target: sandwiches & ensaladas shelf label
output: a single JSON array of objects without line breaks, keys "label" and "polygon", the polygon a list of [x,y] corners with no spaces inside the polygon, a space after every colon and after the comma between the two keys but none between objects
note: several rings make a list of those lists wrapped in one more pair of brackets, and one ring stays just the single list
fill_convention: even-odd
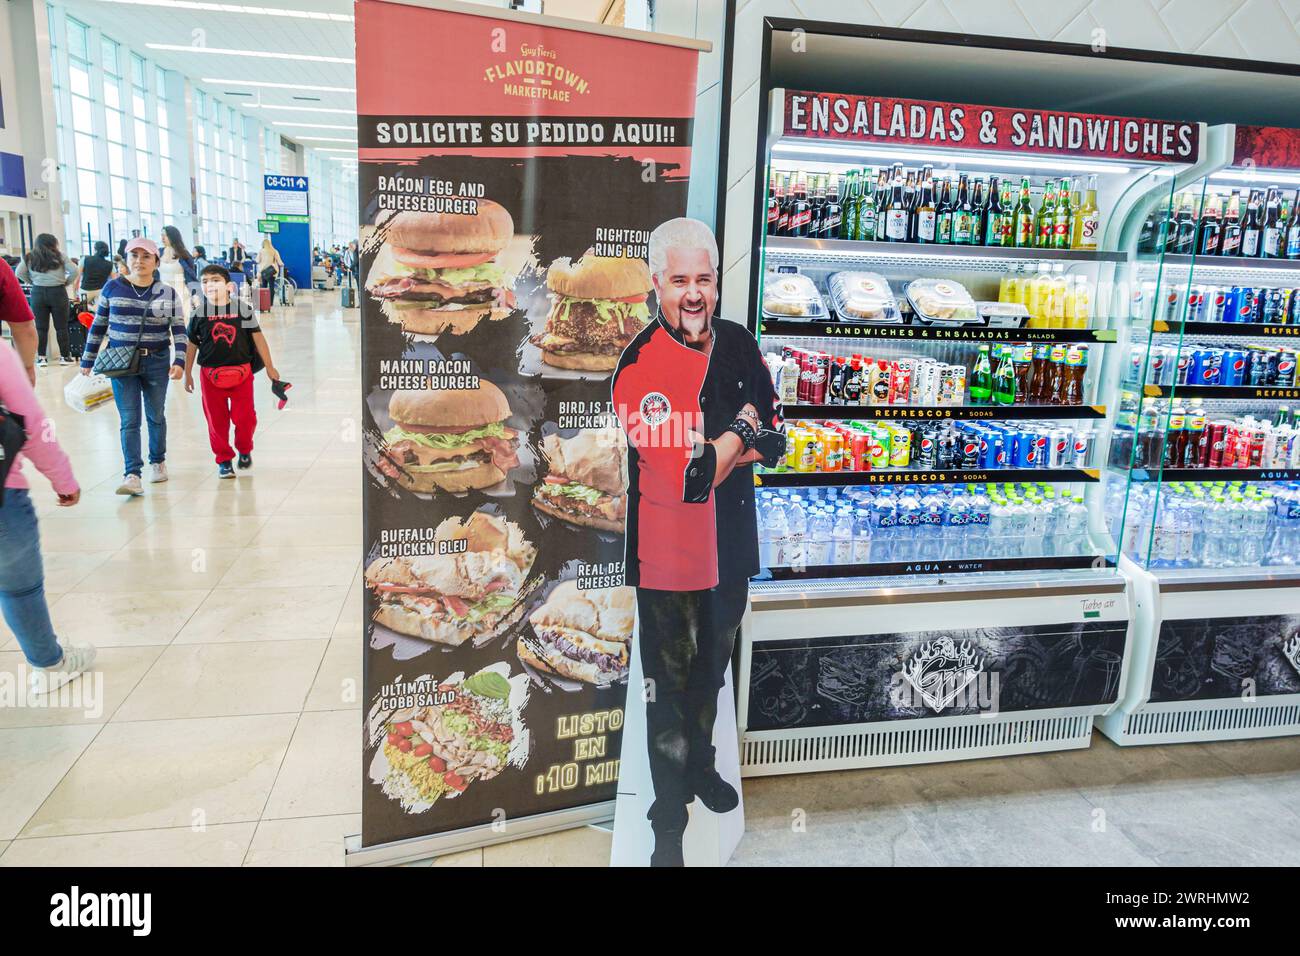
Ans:
[{"label": "sandwiches & ensaladas shelf label", "polygon": [[[611,411],[609,380],[622,351],[656,314],[646,256],[649,233],[661,222],[685,214],[696,69],[694,49],[542,25],[528,17],[443,11],[365,0],[357,5],[359,171],[364,399],[366,648],[362,842],[365,846],[506,821],[614,799],[634,624],[633,590],[623,584],[628,482],[626,440]],[[625,81],[629,62],[657,77],[652,90]],[[443,37],[438,58],[427,57],[427,37]]]}]

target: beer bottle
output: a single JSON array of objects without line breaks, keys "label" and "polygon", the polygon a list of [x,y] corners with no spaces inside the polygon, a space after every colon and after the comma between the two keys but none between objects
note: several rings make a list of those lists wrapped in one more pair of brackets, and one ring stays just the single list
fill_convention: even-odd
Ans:
[{"label": "beer bottle", "polygon": [[914,223],[914,241],[925,244],[930,244],[936,242],[936,221],[937,213],[933,193],[933,182],[932,178],[924,182],[913,219]]},{"label": "beer bottle", "polygon": [[1019,201],[1013,213],[1013,217],[1015,232],[1015,246],[1020,247],[1033,247],[1035,240],[1035,214],[1032,206],[1030,182],[1029,177],[1022,177],[1021,181]]},{"label": "beer bottle", "polygon": [[1284,250],[1282,235],[1280,191],[1278,187],[1270,187],[1263,219],[1261,249],[1260,254],[1262,258],[1278,258],[1282,257]]},{"label": "beer bottle", "polygon": [[990,180],[988,205],[985,214],[985,223],[983,244],[987,246],[1001,246],[1003,235],[1002,221],[1004,208],[1002,202],[999,177],[993,176]]},{"label": "beer bottle", "polygon": [[1099,232],[1099,210],[1097,204],[1097,177],[1094,173],[1089,178],[1083,201],[1075,210],[1071,242],[1071,248],[1085,250],[1094,250],[1098,248]]},{"label": "beer bottle", "polygon": [[1017,379],[1014,367],[1012,351],[1009,345],[1002,345],[999,350],[998,365],[994,373],[992,389],[992,404],[1007,406],[1015,404]]},{"label": "beer bottle", "polygon": [[988,199],[985,193],[985,183],[983,177],[976,177],[972,186],[972,215],[970,244],[978,246],[983,244],[985,229],[985,219]]},{"label": "beer bottle", "polygon": [[864,169],[861,187],[863,195],[858,205],[858,213],[857,238],[861,241],[874,241],[878,238],[877,227],[879,210],[877,203],[876,188],[870,169]]},{"label": "beer bottle", "polygon": [[1034,247],[1039,248],[1048,248],[1050,244],[1054,223],[1056,180],[1046,180],[1044,188],[1044,197],[1035,220],[1034,233]]},{"label": "beer bottle", "polygon": [[990,403],[992,396],[993,378],[989,354],[989,346],[981,344],[978,348],[977,357],[972,368],[968,390],[969,399],[972,405],[986,405]]},{"label": "beer bottle", "polygon": [[1256,257],[1260,255],[1262,228],[1262,217],[1260,209],[1261,196],[1258,190],[1252,189],[1249,194],[1246,213],[1242,220],[1240,256],[1245,257]]},{"label": "beer bottle", "polygon": [[952,231],[952,244],[971,244],[974,238],[973,232],[974,210],[971,201],[967,174],[961,174],[959,179],[956,203],[953,214]]},{"label": "beer bottle", "polygon": [[840,239],[840,232],[843,208],[839,191],[840,185],[838,174],[830,174],[823,214],[823,238],[830,239]]},{"label": "beer bottle", "polygon": [[945,178],[941,181],[942,185],[939,201],[936,207],[936,242],[942,244],[950,244],[952,240],[953,206],[951,191],[951,181]]},{"label": "beer bottle", "polygon": [[1298,188],[1291,204],[1288,220],[1287,237],[1285,251],[1286,259],[1300,259],[1300,188]]},{"label": "beer bottle", "polygon": [[1001,185],[1001,207],[1000,224],[1001,234],[1000,245],[1004,247],[1015,247],[1015,192],[1009,181],[1004,179]]},{"label": "beer bottle", "polygon": [[813,174],[810,185],[811,189],[809,198],[810,208],[810,215],[807,237],[817,239],[822,237],[822,217],[825,201],[824,190],[822,184],[822,178],[820,174]]},{"label": "beer bottle", "polygon": [[766,214],[766,235],[774,235],[778,234],[781,201],[780,176],[774,169],[770,174],[769,181],[769,189]]},{"label": "beer bottle", "polygon": [[1196,245],[1196,256],[1217,256],[1219,251],[1221,235],[1221,224],[1218,196],[1208,195],[1205,200],[1205,204],[1199,224]]},{"label": "beer bottle", "polygon": [[802,238],[808,236],[811,219],[811,207],[808,201],[808,191],[806,174],[800,170],[797,175],[794,200],[790,206],[789,235]]},{"label": "beer bottle", "polygon": [[1242,228],[1240,210],[1240,195],[1239,190],[1232,190],[1226,211],[1224,215],[1220,245],[1220,256],[1239,256],[1242,237]]},{"label": "beer bottle", "polygon": [[883,212],[885,223],[885,242],[907,242],[909,233],[910,214],[906,204],[901,164],[896,164],[896,174],[891,187],[887,208]]},{"label": "beer bottle", "polygon": [[1194,252],[1197,232],[1197,219],[1192,206],[1193,199],[1192,195],[1185,195],[1185,201],[1182,209],[1179,214],[1175,247],[1175,252],[1180,255],[1190,255]]},{"label": "beer bottle", "polygon": [[1058,200],[1053,213],[1052,235],[1050,247],[1054,249],[1066,249],[1070,248],[1071,229],[1073,218],[1073,210],[1071,202],[1071,184],[1069,179],[1061,179]]}]

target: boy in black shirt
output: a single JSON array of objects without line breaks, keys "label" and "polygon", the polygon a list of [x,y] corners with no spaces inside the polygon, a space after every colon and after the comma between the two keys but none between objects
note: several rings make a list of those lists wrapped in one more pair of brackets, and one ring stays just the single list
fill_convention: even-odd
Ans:
[{"label": "boy in black shirt", "polygon": [[[246,470],[252,467],[251,451],[257,419],[254,404],[253,379],[255,372],[264,366],[273,383],[281,378],[273,364],[266,339],[252,315],[241,315],[239,305],[231,301],[233,287],[227,269],[215,264],[206,267],[201,274],[203,297],[188,326],[187,335],[194,347],[186,350],[184,375],[186,392],[194,391],[192,368],[198,360],[203,410],[209,426],[209,436],[221,479],[236,477],[232,462],[238,451],[238,469]],[[235,428],[234,447],[230,444],[230,425]]]}]

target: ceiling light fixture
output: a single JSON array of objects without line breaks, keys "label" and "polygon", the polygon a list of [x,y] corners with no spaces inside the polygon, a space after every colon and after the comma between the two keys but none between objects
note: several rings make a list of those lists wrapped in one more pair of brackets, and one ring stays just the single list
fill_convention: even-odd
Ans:
[{"label": "ceiling light fixture", "polygon": [[314,151],[325,153],[346,153],[356,155],[356,149],[349,149],[325,147],[313,147]]},{"label": "ceiling light fixture", "polygon": [[341,22],[351,22],[355,19],[351,14],[333,13],[329,12],[208,2],[197,0],[99,0],[113,3],[226,13],[240,13],[253,15]]},{"label": "ceiling light fixture", "polygon": [[357,128],[355,124],[344,125],[309,123],[311,122],[274,121],[272,125],[278,127],[291,127],[315,129],[344,130],[350,130],[355,132]]},{"label": "ceiling light fixture", "polygon": [[[245,86],[263,88],[302,90],[355,94],[355,88],[328,86],[316,86],[293,83],[286,83],[203,77],[201,82],[215,85],[236,86]],[[181,49],[190,50],[189,46]]]},{"label": "ceiling light fixture", "polygon": [[355,65],[355,60],[351,58],[323,56],[312,54],[300,54],[258,50],[243,50],[190,45],[186,44],[169,44],[147,43],[146,47],[151,50],[222,55],[264,59],[330,63]]},{"label": "ceiling light fixture", "polygon": [[291,138],[295,140],[346,143],[350,143],[357,144],[356,138],[336,137],[304,136],[292,136]]},{"label": "ceiling light fixture", "polygon": [[[252,108],[277,111],[290,111],[295,112],[355,115],[356,110],[348,109],[313,107],[291,105],[245,104],[245,108]],[[227,95],[252,95],[250,94],[231,94]]]}]

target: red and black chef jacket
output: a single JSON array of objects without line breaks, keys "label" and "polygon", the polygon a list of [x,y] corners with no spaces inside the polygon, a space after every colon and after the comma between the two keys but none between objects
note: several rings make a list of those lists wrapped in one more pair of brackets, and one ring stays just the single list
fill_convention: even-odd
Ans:
[{"label": "red and black chef jacket", "polygon": [[713,445],[693,446],[686,433],[693,430],[712,442],[728,428],[743,405],[750,402],[767,428],[777,426],[777,396],[756,341],[744,326],[720,319],[712,323],[714,342],[709,356],[685,344],[683,336],[659,315],[624,349],[612,381],[612,405],[628,437],[629,478],[625,581],[629,585],[658,590],[689,591],[748,581],[759,569],[752,465],[737,466],[718,488],[713,489],[715,457]]}]

